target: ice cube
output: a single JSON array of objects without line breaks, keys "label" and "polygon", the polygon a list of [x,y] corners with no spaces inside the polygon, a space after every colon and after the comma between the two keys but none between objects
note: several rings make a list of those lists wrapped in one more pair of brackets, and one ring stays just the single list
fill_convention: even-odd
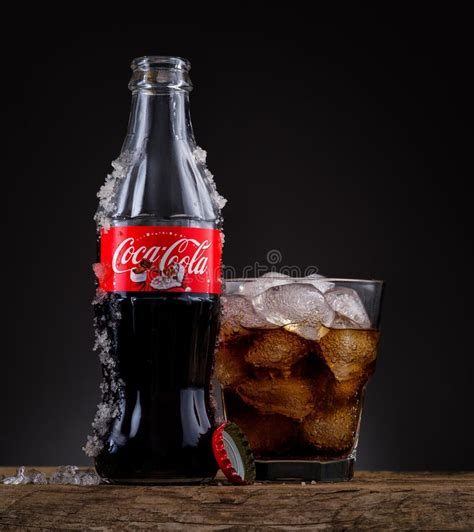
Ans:
[{"label": "ice cube", "polygon": [[238,386],[237,392],[244,402],[265,414],[280,414],[297,420],[301,420],[312,411],[314,404],[313,388],[314,384],[311,379],[298,378],[294,377],[289,378],[281,377],[276,378],[268,377],[264,377],[257,379],[249,379]]},{"label": "ice cube", "polygon": [[[353,289],[345,287],[340,287],[330,290],[325,293],[325,298],[332,309],[338,313],[338,315],[348,318],[360,328],[371,328],[371,323],[363,304],[357,292]],[[339,326],[335,328],[343,328]]]},{"label": "ice cube", "polygon": [[315,387],[315,395],[316,403],[321,409],[324,405],[327,407],[332,407],[348,405],[356,403],[359,399],[361,391],[366,381],[366,378],[359,376],[350,380],[338,381],[329,368],[324,365],[318,368],[316,376],[314,377]]},{"label": "ice cube", "polygon": [[319,406],[309,415],[304,420],[301,426],[302,435],[306,442],[311,444],[317,448],[334,451],[349,451],[355,443],[360,409],[358,404],[352,404],[333,408],[323,405]]},{"label": "ice cube", "polygon": [[316,341],[320,339],[326,328],[317,320],[309,320],[305,322],[301,322],[296,324],[290,324],[285,326],[284,329],[305,339],[310,340]]},{"label": "ice cube", "polygon": [[293,364],[308,354],[311,349],[311,344],[307,341],[294,334],[283,329],[278,329],[271,331],[262,331],[257,335],[245,354],[246,361],[257,367],[275,368],[287,372]]},{"label": "ice cube", "polygon": [[325,293],[335,287],[335,283],[327,280],[323,275],[317,274],[312,274],[298,280],[298,282],[312,285],[316,288],[322,293]]},{"label": "ice cube", "polygon": [[245,352],[248,348],[247,342],[241,340],[227,343],[221,343],[218,348],[215,355],[215,360],[214,375],[222,386],[232,388],[236,386],[246,379],[248,375],[247,365],[244,358]]},{"label": "ice cube", "polygon": [[275,326],[267,321],[266,319],[256,313],[250,301],[245,297],[238,295],[226,296],[221,298],[223,309],[220,332],[222,340],[227,340],[241,336],[250,335],[249,329],[261,329],[274,328]]},{"label": "ice cube", "polygon": [[241,411],[237,414],[234,413],[231,417],[231,421],[236,423],[248,439],[251,449],[257,457],[263,453],[272,453],[285,451],[291,446],[297,433],[295,422],[287,417],[277,414],[264,415],[254,409],[248,408],[247,412]]},{"label": "ice cube", "polygon": [[258,295],[252,299],[252,304],[258,315],[277,326],[284,326],[288,330],[297,334],[306,339],[317,340],[320,336],[320,330],[323,325],[331,326],[334,316],[334,311],[327,303],[323,294],[316,288],[308,284],[294,283],[273,287]]},{"label": "ice cube", "polygon": [[331,328],[336,329],[357,329],[361,327],[355,322],[347,317],[342,315],[337,312],[336,311],[334,319],[331,325]]},{"label": "ice cube", "polygon": [[240,294],[250,298],[255,297],[271,287],[283,285],[291,283],[292,279],[288,275],[276,272],[269,272],[261,276],[261,277],[251,281],[243,281],[239,286],[239,292]]},{"label": "ice cube", "polygon": [[24,466],[20,466],[17,470],[16,474],[12,476],[1,479],[1,483],[10,485],[29,484],[48,484],[45,475],[41,472],[35,469],[28,469]]},{"label": "ice cube", "polygon": [[258,279],[280,280],[291,280],[291,278],[289,275],[279,272],[275,272],[271,271],[263,274]]},{"label": "ice cube", "polygon": [[375,360],[377,351],[377,345],[379,337],[379,333],[374,330],[331,329],[319,340],[319,344],[322,355],[328,366],[338,381],[342,381],[357,378],[363,375],[369,365]]},{"label": "ice cube", "polygon": [[336,285],[333,282],[327,281],[325,277],[319,274],[312,274],[302,278],[295,279],[286,274],[278,272],[267,272],[260,277],[252,281],[245,281],[240,283],[239,288],[239,293],[248,297],[254,297],[260,294],[269,288],[289,284],[309,284],[313,286],[323,293],[331,289]]}]

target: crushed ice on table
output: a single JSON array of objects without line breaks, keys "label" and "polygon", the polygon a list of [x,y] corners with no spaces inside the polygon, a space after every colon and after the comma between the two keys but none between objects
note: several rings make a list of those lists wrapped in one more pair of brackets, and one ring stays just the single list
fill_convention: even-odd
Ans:
[{"label": "crushed ice on table", "polygon": [[334,319],[334,310],[328,305],[323,294],[315,287],[307,284],[293,283],[272,287],[252,299],[253,306],[258,315],[277,326],[284,326],[288,330],[310,340],[318,340],[322,325],[329,327]]},{"label": "crushed ice on table", "polygon": [[127,174],[131,165],[135,160],[137,156],[136,152],[127,150],[121,153],[117,159],[112,162],[113,172],[106,176],[105,183],[101,186],[97,195],[99,199],[99,205],[94,218],[96,222],[98,231],[103,227],[107,231],[110,227],[110,221],[117,206],[116,201],[116,194],[119,183]]},{"label": "crushed ice on table", "polygon": [[[334,311],[336,311],[339,318],[343,317],[356,324],[356,328],[370,328],[371,323],[363,304],[357,292],[353,289],[345,287],[340,287],[330,290],[325,293],[326,300]],[[335,328],[347,328],[347,320],[340,319],[331,325]]]},{"label": "crushed ice on table", "polygon": [[50,484],[64,484],[86,486],[91,486],[101,484],[101,479],[93,469],[79,470],[78,466],[72,466],[59,466],[48,479],[44,473],[35,469],[29,469],[24,466],[19,467],[15,475],[9,477],[3,478],[0,482],[8,485],[31,484],[37,484],[41,485]]},{"label": "crushed ice on table", "polygon": [[56,471],[52,475],[49,480],[49,484],[63,484],[72,485],[91,486],[100,484],[101,479],[93,469],[88,469],[81,472],[77,466],[66,465],[58,467]]},{"label": "crushed ice on table", "polygon": [[47,479],[43,473],[35,469],[28,469],[24,466],[20,466],[17,470],[16,474],[12,476],[6,477],[1,480],[1,483],[9,485],[30,484],[47,484]]},{"label": "crushed ice on table", "polygon": [[100,387],[102,397],[92,424],[94,434],[87,436],[87,441],[83,449],[87,456],[96,457],[101,451],[113,420],[120,416],[120,400],[123,386],[123,382],[119,379],[117,371],[117,362],[115,354],[115,344],[116,330],[121,317],[118,300],[114,294],[98,289],[95,297],[92,303],[95,310],[94,324],[95,338],[94,350],[98,352],[99,358],[103,368],[103,377]]},{"label": "crushed ice on table", "polygon": [[198,146],[196,146],[193,153],[195,161],[203,168],[204,172],[211,194],[212,199],[214,203],[218,210],[218,222],[222,225],[222,216],[221,212],[228,200],[222,196],[217,190],[213,174],[209,170],[206,163],[207,155],[207,151]]}]

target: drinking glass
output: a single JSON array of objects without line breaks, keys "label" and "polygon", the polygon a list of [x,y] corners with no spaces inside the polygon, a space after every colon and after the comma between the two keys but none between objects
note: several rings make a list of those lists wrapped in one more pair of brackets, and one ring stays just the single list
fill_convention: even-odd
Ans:
[{"label": "drinking glass", "polygon": [[245,434],[256,458],[257,480],[294,480],[343,481],[352,479],[364,396],[368,381],[375,368],[383,287],[383,281],[351,279],[334,279],[317,276],[294,278],[278,275],[268,275],[261,278],[227,280],[224,284],[223,309],[219,342],[213,375],[220,385],[225,418],[237,424]]}]

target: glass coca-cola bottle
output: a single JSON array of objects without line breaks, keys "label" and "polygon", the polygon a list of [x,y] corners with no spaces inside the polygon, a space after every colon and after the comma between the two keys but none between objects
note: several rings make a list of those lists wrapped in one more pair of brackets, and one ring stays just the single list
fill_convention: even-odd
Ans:
[{"label": "glass coca-cola bottle", "polygon": [[133,74],[129,86],[132,92],[132,106],[127,134],[120,156],[113,163],[114,170],[99,192],[100,202],[96,217],[98,227],[99,261],[94,267],[98,282],[95,310],[96,343],[103,369],[102,398],[85,451],[95,457],[96,469],[103,478],[118,482],[198,482],[214,476],[217,470],[210,443],[214,422],[209,402],[209,380],[220,314],[221,220],[220,210],[224,201],[217,193],[212,176],[205,165],[205,152],[195,144],[189,109],[189,93],[192,87],[189,77],[190,64],[187,60],[175,57],[147,56],[132,61]]}]

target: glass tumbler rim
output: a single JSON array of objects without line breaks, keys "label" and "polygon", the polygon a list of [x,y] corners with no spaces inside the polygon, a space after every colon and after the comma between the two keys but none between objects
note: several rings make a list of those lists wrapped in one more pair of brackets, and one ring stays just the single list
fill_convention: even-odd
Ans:
[{"label": "glass tumbler rim", "polygon": [[[252,282],[264,280],[287,280],[294,283],[311,280],[312,276],[300,277],[285,277],[283,278],[277,275],[273,276],[268,275],[264,277],[246,277],[224,278],[222,279],[223,283],[230,282],[240,282],[238,283]],[[327,277],[313,277],[325,282],[354,283],[365,284],[384,285],[386,281],[378,279],[367,279],[349,278]]]}]

